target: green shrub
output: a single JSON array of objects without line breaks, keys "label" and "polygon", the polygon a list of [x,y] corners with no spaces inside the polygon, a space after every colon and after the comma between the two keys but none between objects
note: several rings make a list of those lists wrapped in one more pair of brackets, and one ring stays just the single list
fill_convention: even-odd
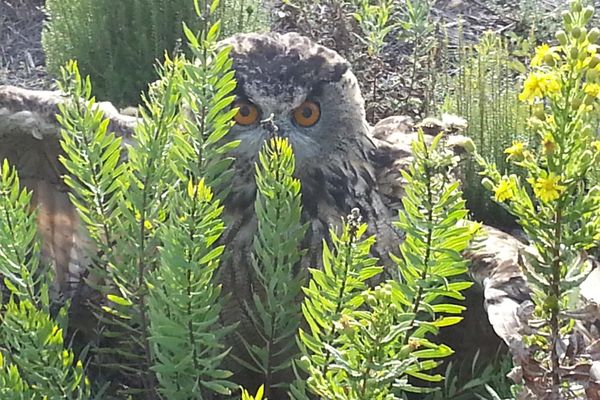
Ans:
[{"label": "green shrub", "polygon": [[[496,163],[499,169],[508,173],[519,173],[518,168],[506,162],[504,151],[514,141],[529,141],[530,135],[526,120],[530,113],[529,107],[518,100],[518,88],[519,74],[525,70],[518,57],[510,50],[508,40],[491,33],[483,36],[478,44],[472,47],[460,42],[456,61],[458,66],[457,75],[445,77],[440,86],[440,93],[444,94],[442,110],[464,117],[468,122],[468,128],[465,134],[472,138],[481,154],[489,161]],[[494,204],[480,184],[477,165],[469,159],[465,166],[464,192],[468,207],[476,218],[485,220],[489,223],[510,224],[512,220],[502,209]],[[523,42],[521,46],[527,46],[529,42]]]},{"label": "green shrub", "polygon": [[219,24],[209,25],[209,3],[200,8],[204,25],[197,36],[185,25],[184,30],[195,61],[187,61],[183,57],[167,58],[160,70],[161,79],[151,85],[140,109],[141,121],[136,125],[132,139],[136,145],[128,147],[124,158],[122,139],[107,131],[108,122],[94,105],[89,78],[83,81],[74,62],[64,69],[61,87],[70,97],[61,105],[62,145],[66,155],[60,159],[68,172],[65,181],[72,191],[70,196],[98,251],[92,254],[91,274],[103,301],[94,310],[100,317],[100,340],[92,349],[92,361],[101,377],[115,381],[109,392],[118,396],[143,395],[153,398],[160,394],[172,399],[206,398],[212,392],[229,394],[234,385],[227,381],[231,373],[218,368],[225,354],[223,339],[229,329],[218,322],[222,299],[214,277],[223,248],[215,244],[224,229],[220,216],[223,208],[219,202],[232,160],[227,154],[236,144],[223,141],[236,110],[231,108],[235,84],[228,48],[217,49]]},{"label": "green shrub", "polygon": [[236,33],[249,32],[260,32],[269,30],[269,11],[267,1],[263,0],[220,0],[219,4],[215,12],[215,17],[222,22],[222,33],[225,38]]},{"label": "green shrub", "polygon": [[[147,85],[158,78],[154,65],[163,61],[166,53],[172,56],[178,52],[184,39],[182,21],[195,33],[202,25],[201,18],[196,15],[194,0],[132,0],[124,1],[102,0],[80,0],[76,1],[48,0],[45,7],[48,17],[42,40],[45,53],[47,69],[57,77],[60,73],[60,68],[70,59],[76,59],[82,74],[90,76],[95,88],[95,94],[99,99],[111,101],[121,106],[138,104],[141,93],[146,91]],[[232,34],[240,31],[264,29],[264,13],[258,0],[227,0],[215,5],[217,14],[212,16],[220,18],[227,34]],[[190,54],[185,46],[184,53]]]},{"label": "green shrub", "polygon": [[400,8],[399,24],[401,28],[399,35],[399,40],[410,47],[411,51],[405,62],[410,65],[408,84],[405,97],[400,100],[400,108],[406,112],[422,115],[430,110],[433,105],[429,103],[428,92],[433,90],[434,75],[447,72],[437,70],[434,59],[436,40],[435,34],[436,26],[432,17],[432,2],[428,0],[405,0]]},{"label": "green shrub", "polygon": [[361,29],[364,36],[357,36],[357,38],[365,44],[367,48],[367,52],[368,56],[378,56],[386,43],[386,38],[390,32],[394,29],[394,25],[390,22],[390,17],[394,10],[394,5],[392,0],[380,0],[374,5],[368,0],[353,0],[356,11],[353,15]]},{"label": "green shrub", "polygon": [[4,160],[0,173],[0,275],[10,297],[1,299],[0,312],[0,397],[11,399],[40,399],[51,398],[88,399],[91,386],[85,376],[82,362],[76,359],[73,352],[65,347],[64,338],[67,324],[65,308],[61,308],[56,319],[51,316],[51,303],[49,297],[49,285],[52,281],[52,271],[40,268],[39,239],[36,232],[36,213],[29,208],[31,193],[21,188],[16,171]]},{"label": "green shrub", "polygon": [[[403,392],[426,392],[434,390],[417,381],[440,382],[443,376],[430,372],[441,363],[436,360],[454,353],[447,345],[434,343],[433,338],[440,328],[460,323],[463,306],[447,303],[448,299],[463,299],[461,292],[473,284],[463,281],[462,276],[467,270],[467,264],[460,254],[468,245],[477,230],[477,225],[469,225],[465,219],[467,213],[457,183],[449,181],[447,173],[457,159],[443,150],[438,136],[431,147],[426,147],[422,133],[413,144],[414,163],[404,175],[407,181],[405,197],[397,226],[407,235],[400,247],[400,256],[395,258],[399,280],[389,280],[372,288],[367,282],[381,273],[383,269],[369,253],[376,237],[362,238],[367,229],[356,209],[348,218],[341,233],[331,232],[332,246],[324,245],[323,256],[324,270],[310,270],[312,278],[305,291],[306,297],[302,308],[308,327],[299,331],[303,356],[297,366],[309,376],[306,381],[302,378],[290,389],[294,399],[306,399],[309,393],[328,399],[399,399]],[[417,379],[409,383],[408,377]]]},{"label": "green shrub", "polygon": [[[255,203],[255,209],[258,225],[253,244],[252,264],[256,274],[253,300],[244,304],[254,331],[244,330],[241,339],[253,363],[242,362],[242,365],[258,373],[264,385],[264,396],[271,399],[273,387],[285,385],[281,380],[282,376],[292,376],[291,367],[293,360],[299,351],[295,343],[294,338],[301,322],[301,288],[305,280],[305,271],[296,271],[296,267],[303,253],[300,248],[307,226],[300,223],[301,209],[300,181],[293,177],[295,170],[295,162],[291,147],[286,139],[274,138],[266,143],[260,154],[256,169],[257,197]],[[258,336],[259,342],[252,342],[247,339]]]}]

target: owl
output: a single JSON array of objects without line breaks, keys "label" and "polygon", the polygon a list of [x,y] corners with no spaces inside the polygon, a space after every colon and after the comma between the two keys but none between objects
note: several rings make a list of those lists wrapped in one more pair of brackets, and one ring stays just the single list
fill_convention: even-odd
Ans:
[{"label": "owl", "polygon": [[[323,239],[327,240],[329,227],[340,225],[343,217],[357,207],[368,226],[368,233],[378,237],[372,252],[384,264],[391,262],[388,254],[396,252],[404,234],[393,226],[401,201],[404,182],[399,171],[408,168],[411,162],[410,144],[416,136],[413,121],[406,117],[389,117],[372,128],[366,121],[364,103],[357,80],[346,60],[337,53],[298,34],[239,34],[222,42],[230,47],[237,82],[235,106],[239,109],[228,137],[241,143],[233,152],[235,173],[224,206],[223,215],[227,228],[221,239],[228,249],[219,270],[219,277],[224,292],[233,294],[222,314],[223,324],[240,323],[241,331],[250,324],[244,311],[244,302],[252,297],[254,273],[250,263],[253,239],[257,225],[254,209],[256,191],[254,168],[259,152],[266,140],[275,135],[287,138],[294,151],[296,162],[296,176],[302,183],[302,218],[308,227],[302,247],[308,250],[297,268],[320,268]],[[61,97],[55,93],[28,91],[12,87],[0,87],[0,159],[7,158],[16,166],[26,185],[34,191],[34,201],[40,209],[38,224],[43,241],[42,256],[53,261],[56,267],[57,290],[75,297],[85,266],[85,235],[76,213],[68,200],[68,192],[60,177],[64,172],[57,160],[60,150],[57,125],[54,116]],[[465,253],[473,261],[472,274],[480,289],[474,293],[473,302],[486,307],[488,318],[480,314],[474,316],[475,321],[492,329],[507,342],[518,326],[517,308],[531,296],[518,264],[518,253],[525,245],[515,238],[494,228],[486,227],[487,235],[478,246]],[[108,104],[100,104],[111,121],[111,129],[129,138],[136,118],[121,115]],[[464,121],[445,122],[438,124],[427,122],[428,140],[440,129],[459,129]],[[233,351],[242,356],[241,346],[232,338]],[[249,385],[256,384],[249,379],[240,383]],[[469,334],[474,338],[481,336],[475,331]]]},{"label": "owl", "polygon": [[394,211],[387,205],[378,187],[376,166],[373,161],[377,148],[370,134],[371,129],[366,121],[363,101],[356,78],[351,71],[348,62],[337,53],[296,34],[246,34],[232,37],[224,42],[230,46],[237,82],[235,106],[240,109],[228,137],[241,142],[233,152],[235,173],[229,195],[225,202],[225,220],[229,227],[222,240],[236,249],[222,266],[220,271],[226,291],[235,292],[239,302],[249,297],[251,289],[252,273],[248,264],[256,223],[254,208],[256,189],[254,181],[254,165],[264,142],[274,134],[288,139],[294,151],[296,163],[296,177],[302,182],[302,198],[303,220],[309,224],[304,246],[308,251],[301,263],[301,268],[318,267],[321,261],[321,244],[331,226],[335,226],[354,208],[358,208],[373,234],[377,234],[379,239],[374,252],[377,257],[385,257],[399,242],[401,235],[392,225]]}]

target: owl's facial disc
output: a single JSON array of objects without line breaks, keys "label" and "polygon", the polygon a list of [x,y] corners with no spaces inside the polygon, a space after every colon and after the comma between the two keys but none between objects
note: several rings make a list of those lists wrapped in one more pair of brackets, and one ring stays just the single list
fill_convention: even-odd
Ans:
[{"label": "owl's facial disc", "polygon": [[240,140],[242,144],[231,154],[235,157],[242,157],[252,162],[256,161],[257,157],[265,142],[275,135],[288,139],[293,148],[298,166],[312,163],[316,160],[323,159],[319,155],[322,151],[326,151],[323,142],[328,140],[323,136],[322,124],[329,120],[328,113],[328,107],[322,108],[319,93],[304,89],[295,93],[284,100],[274,101],[273,96],[266,96],[261,93],[246,93],[238,89],[238,97],[232,106],[238,109],[234,118],[235,124],[231,129],[229,137],[235,140]]},{"label": "owl's facial disc", "polygon": [[[318,123],[321,116],[321,111],[320,104],[316,101],[310,100],[306,100],[301,104],[289,113],[289,117],[293,125],[300,128],[308,128],[313,126]],[[234,102],[233,107],[238,109],[237,113],[234,117],[234,121],[241,126],[257,125],[263,117],[264,119],[264,114],[260,108],[251,101],[241,98]]]}]

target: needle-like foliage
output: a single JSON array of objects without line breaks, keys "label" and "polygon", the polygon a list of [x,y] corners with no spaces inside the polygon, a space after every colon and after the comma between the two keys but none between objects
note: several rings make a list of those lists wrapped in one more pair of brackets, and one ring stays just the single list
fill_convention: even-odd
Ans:
[{"label": "needle-like foliage", "polygon": [[51,269],[40,268],[39,241],[36,232],[36,211],[30,209],[31,192],[21,188],[17,172],[4,160],[0,172],[0,275],[7,293],[3,293],[0,309],[0,397],[10,399],[33,399],[54,398],[87,399],[89,395],[89,386],[81,361],[76,360],[73,352],[65,348],[63,335],[66,324],[66,308],[61,308],[56,321],[50,314],[51,305],[48,287],[52,280]]},{"label": "needle-like foliage", "polygon": [[32,194],[25,189],[21,189],[19,178],[15,170],[9,166],[8,160],[4,160],[1,167],[0,186],[0,272],[3,282],[10,294],[24,300],[28,299],[34,304],[48,304],[48,297],[47,288],[40,287],[48,282],[44,270],[40,267],[39,252],[39,243],[36,232],[36,212],[29,211],[29,206]]},{"label": "needle-like foliage", "polygon": [[89,268],[92,277],[86,282],[100,293],[101,302],[92,306],[99,318],[99,343],[94,349],[94,363],[99,369],[98,376],[115,381],[111,390],[148,398],[191,399],[209,398],[210,392],[229,393],[232,385],[226,381],[230,373],[218,368],[226,352],[220,341],[227,330],[217,323],[222,299],[214,278],[223,248],[215,244],[224,229],[220,216],[222,209],[218,199],[223,196],[232,160],[227,154],[236,144],[224,140],[236,111],[231,107],[235,85],[228,48],[216,48],[220,24],[208,25],[216,3],[195,2],[195,7],[204,24],[198,35],[183,26],[194,60],[188,61],[182,57],[168,58],[159,69],[160,79],[151,85],[139,111],[140,117],[127,147],[123,147],[123,140],[108,132],[108,122],[94,105],[89,81],[81,78],[74,63],[65,68],[62,89],[70,95],[61,110],[64,156],[61,160],[69,172],[66,182],[72,190],[71,198],[87,228],[94,245]]},{"label": "needle-like foliage", "polygon": [[[462,292],[473,284],[463,279],[468,269],[468,263],[460,254],[467,248],[479,229],[479,224],[473,224],[466,220],[468,213],[457,181],[452,176],[452,171],[456,169],[457,159],[451,152],[444,149],[443,133],[437,136],[430,146],[426,145],[421,131],[419,137],[412,145],[412,151],[415,161],[403,175],[407,182],[403,202],[403,209],[399,214],[398,228],[405,232],[406,236],[400,247],[401,257],[395,258],[402,280],[397,284],[392,284],[401,294],[403,303],[410,306],[407,310],[413,314],[408,332],[404,339],[404,343],[413,342],[417,349],[425,339],[427,334],[436,334],[440,328],[453,325],[463,320],[459,315],[465,310],[464,306],[448,302],[449,299],[464,300]],[[427,352],[423,358],[438,358],[452,354],[448,346],[440,345],[437,349]],[[418,372],[408,374],[429,381],[440,381],[442,376]]]},{"label": "needle-like foliage", "polygon": [[[97,288],[107,301],[101,305],[105,312],[100,312],[105,337],[112,338],[110,346],[118,348],[119,362],[115,367],[123,376],[132,375],[131,380],[140,380],[144,390],[151,390],[155,384],[150,369],[153,358],[149,338],[146,298],[148,290],[146,275],[158,262],[156,247],[158,243],[156,226],[165,219],[166,211],[164,201],[169,179],[174,176],[167,163],[171,141],[170,132],[175,131],[178,115],[175,75],[179,73],[175,64],[168,61],[164,67],[165,77],[152,88],[145,100],[146,106],[135,132],[136,145],[128,149],[126,163],[121,164],[121,139],[107,132],[108,123],[101,112],[95,110],[89,80],[83,81],[75,64],[69,64],[63,73],[63,89],[71,97],[61,106],[62,146],[66,155],[60,159],[69,173],[65,181],[72,190],[71,198],[98,251],[92,258],[90,286],[100,284]],[[115,350],[101,346],[95,350],[97,354],[107,354],[107,359],[97,359],[107,367],[111,367],[110,359],[114,359]]]},{"label": "needle-like foliage", "polygon": [[301,209],[300,181],[293,177],[295,165],[292,149],[287,140],[280,138],[273,138],[267,142],[259,155],[259,161],[256,166],[257,197],[255,203],[255,210],[258,222],[258,226],[253,245],[252,263],[256,276],[257,288],[251,301],[245,304],[255,334],[244,332],[250,337],[259,337],[258,342],[253,343],[242,337],[242,340],[253,364],[239,360],[244,365],[260,374],[264,384],[265,398],[272,398],[272,388],[282,381],[275,378],[286,373],[289,377],[292,361],[298,352],[294,339],[301,322],[300,296],[305,274],[295,268],[302,254],[300,247],[307,226],[300,223]]},{"label": "needle-like foliage", "polygon": [[[160,394],[170,399],[206,399],[210,392],[229,394],[234,386],[225,380],[231,376],[231,372],[219,369],[219,365],[228,352],[223,349],[222,340],[230,327],[219,327],[218,320],[221,309],[221,288],[215,284],[214,277],[224,247],[215,245],[225,228],[220,216],[223,209],[211,186],[223,197],[227,181],[231,174],[230,166],[233,160],[225,155],[238,143],[223,141],[236,111],[230,107],[234,97],[231,92],[236,87],[228,48],[215,48],[220,27],[218,23],[196,35],[183,26],[196,62],[184,62],[181,67],[182,79],[179,83],[180,103],[186,112],[182,114],[181,129],[171,132],[174,139],[169,167],[175,176],[173,189],[167,193],[169,215],[160,230],[160,266],[152,272],[149,296],[150,338],[156,359],[153,369],[157,374]],[[210,14],[208,2],[196,3],[197,10],[204,15]]]},{"label": "needle-like foliage", "polygon": [[151,274],[152,287],[149,293],[150,340],[155,358],[153,370],[157,373],[160,394],[169,399],[204,399],[210,390],[227,395],[233,386],[224,379],[232,376],[230,372],[219,369],[220,362],[227,353],[222,350],[221,340],[226,331],[217,324],[221,307],[219,299],[221,287],[214,285],[213,278],[224,246],[214,246],[224,229],[224,225],[219,218],[222,208],[202,179],[197,184],[190,180],[186,192],[173,197],[171,207],[178,211],[169,216],[169,221],[161,230],[160,267]]},{"label": "needle-like foliage", "polygon": [[291,388],[292,397],[298,399],[306,399],[308,391],[325,398],[353,398],[339,396],[344,394],[345,381],[355,374],[347,371],[334,364],[334,357],[340,355],[341,350],[354,350],[347,342],[346,328],[350,328],[349,323],[364,302],[363,295],[368,289],[367,281],[381,272],[383,268],[376,266],[377,260],[370,256],[370,250],[375,241],[374,237],[362,239],[366,231],[366,225],[360,223],[360,216],[357,209],[348,217],[348,223],[344,224],[341,234],[330,231],[332,248],[323,242],[323,269],[310,269],[311,279],[308,286],[304,288],[305,298],[301,308],[308,327],[300,329],[298,336],[303,356],[298,366],[310,376],[306,382],[301,378]]},{"label": "needle-like foliage", "polygon": [[[323,255],[323,270],[311,270],[312,278],[306,291],[303,313],[310,330],[300,329],[299,334],[303,356],[297,365],[309,376],[305,383],[300,379],[291,389],[292,398],[307,399],[307,392],[329,399],[400,399],[406,391],[427,392],[433,389],[417,384],[418,380],[438,382],[442,376],[428,372],[439,365],[438,360],[453,353],[447,345],[433,343],[432,338],[440,328],[458,323],[464,306],[448,303],[448,298],[463,300],[461,292],[472,285],[459,277],[467,271],[467,264],[460,254],[468,245],[478,228],[465,221],[467,214],[458,184],[452,180],[450,173],[458,161],[451,153],[443,149],[442,136],[436,137],[431,146],[426,146],[422,133],[413,144],[414,162],[404,176],[406,180],[405,195],[397,226],[407,234],[400,248],[400,256],[394,257],[401,280],[390,280],[370,289],[368,281],[383,271],[369,255],[375,238],[361,239],[367,229],[356,209],[349,215],[341,234],[331,233],[332,250],[325,243]],[[418,379],[409,383],[409,377]]]}]

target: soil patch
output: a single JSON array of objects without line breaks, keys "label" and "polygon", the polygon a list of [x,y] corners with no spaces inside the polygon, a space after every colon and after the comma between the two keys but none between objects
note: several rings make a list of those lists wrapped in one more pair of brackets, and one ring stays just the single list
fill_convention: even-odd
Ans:
[{"label": "soil patch", "polygon": [[7,84],[36,89],[52,89],[54,84],[52,79],[47,75],[44,65],[44,54],[41,43],[41,33],[45,16],[43,10],[44,0],[0,0],[0,85]]}]

